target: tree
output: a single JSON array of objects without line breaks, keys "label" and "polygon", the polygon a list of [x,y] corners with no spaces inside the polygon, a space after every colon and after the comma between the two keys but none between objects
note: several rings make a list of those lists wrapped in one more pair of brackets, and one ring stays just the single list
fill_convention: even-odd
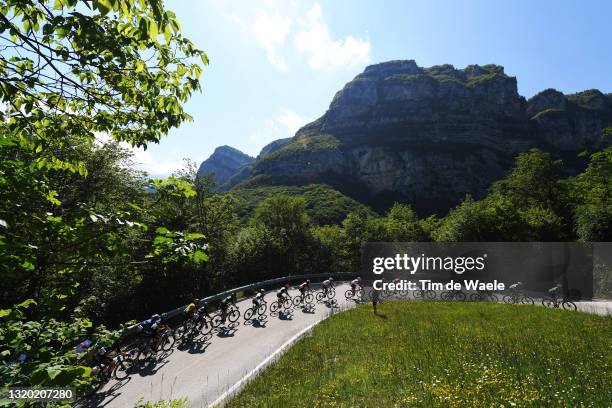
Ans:
[{"label": "tree", "polygon": [[[149,200],[142,176],[126,169],[124,163],[130,156],[115,143],[100,145],[107,139],[143,146],[157,141],[170,130],[190,118],[181,105],[199,88],[200,63],[207,64],[207,56],[179,33],[179,25],[173,13],[164,9],[161,0],[0,0],[0,198],[0,281],[10,284],[0,292],[0,353],[2,365],[11,369],[0,372],[0,382],[6,385],[58,385],[87,386],[89,371],[76,367],[74,344],[89,331],[97,315],[89,313],[92,304],[101,305],[121,282],[130,282],[127,289],[162,276],[172,264],[174,268],[206,260],[201,234],[189,231],[173,231],[161,226],[153,210],[157,203]],[[189,184],[173,178],[154,183],[159,196],[189,197],[196,194]],[[87,295],[91,290],[103,300]]]},{"label": "tree", "polygon": [[69,147],[65,135],[79,135],[94,139],[98,133],[106,133],[118,141],[126,141],[139,147],[157,141],[171,129],[190,118],[181,106],[199,86],[201,68],[196,61],[208,64],[207,56],[179,33],[180,26],[173,12],[164,9],[162,1],[128,0],[58,0],[54,1],[16,0],[1,0],[0,5],[0,45],[3,51],[0,57],[0,100],[9,107],[0,113],[1,120],[8,123],[11,131],[35,144],[41,160],[53,154],[49,150],[51,141],[60,141],[60,146]]}]

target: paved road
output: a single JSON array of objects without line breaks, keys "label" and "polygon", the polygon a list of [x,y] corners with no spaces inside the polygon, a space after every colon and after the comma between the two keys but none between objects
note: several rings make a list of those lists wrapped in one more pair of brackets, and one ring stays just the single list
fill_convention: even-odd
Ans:
[{"label": "paved road", "polygon": [[[197,341],[190,345],[176,347],[157,364],[139,372],[123,382],[110,382],[97,395],[97,399],[90,401],[85,405],[103,407],[132,407],[141,398],[146,401],[187,397],[193,407],[206,407],[214,401],[254,369],[280,347],[306,328],[335,312],[355,305],[343,299],[343,294],[349,285],[343,284],[336,288],[339,309],[332,309],[323,304],[316,304],[315,312],[294,311],[293,316],[283,319],[278,316],[269,316],[262,326],[245,325],[241,316],[239,325],[226,334],[218,333]],[[603,315],[612,314],[612,302],[594,302],[576,302],[580,311]],[[237,303],[242,313],[252,303],[248,300]],[[270,293],[265,296],[269,305],[275,298],[275,293]],[[292,290],[290,294],[295,295],[298,291]],[[536,299],[536,304],[540,304],[540,299]]]},{"label": "paved road", "polygon": [[[299,309],[294,311],[292,316],[284,320],[276,316],[269,316],[263,327],[245,325],[242,316],[239,321],[239,325],[226,334],[218,333],[196,342],[186,347],[177,346],[158,364],[131,376],[127,381],[108,383],[97,395],[97,400],[87,402],[86,406],[111,407],[133,407],[138,400],[151,401],[187,397],[192,407],[206,407],[240,380],[286,342],[312,324],[324,319],[332,313],[351,306],[350,302],[343,299],[348,285],[344,284],[336,287],[337,308],[332,309],[324,304],[316,304],[314,312],[305,312]],[[250,299],[237,303],[242,313],[251,305]],[[275,298],[275,293],[267,293],[266,298],[269,306]],[[292,296],[298,294],[297,290],[290,290]]]}]

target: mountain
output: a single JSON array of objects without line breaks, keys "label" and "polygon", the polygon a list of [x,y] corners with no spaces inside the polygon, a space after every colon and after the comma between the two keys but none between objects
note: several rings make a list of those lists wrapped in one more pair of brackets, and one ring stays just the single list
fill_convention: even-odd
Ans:
[{"label": "mountain", "polygon": [[239,150],[236,149],[229,146],[221,146],[216,148],[212,155],[209,158],[202,162],[198,170],[198,176],[202,176],[212,174],[215,181],[221,185],[225,184],[227,182],[243,168],[254,162],[254,158],[245,154]]},{"label": "mountain", "polygon": [[448,64],[424,68],[409,60],[387,62],[369,66],[336,94],[324,115],[300,129],[292,139],[279,141],[242,171],[242,175],[227,186],[238,184],[239,188],[286,185],[326,184],[346,195],[382,210],[394,201],[409,202],[420,214],[443,213],[458,203],[468,194],[478,198],[485,195],[492,182],[503,177],[512,165],[516,155],[533,147],[541,148],[564,160],[569,169],[577,172],[584,163],[576,157],[580,151],[598,149],[608,144],[602,130],[612,124],[612,96],[595,90],[566,95],[553,89],[546,90],[527,100],[518,94],[516,78],[506,74],[503,67],[496,65],[471,65],[460,70]]}]

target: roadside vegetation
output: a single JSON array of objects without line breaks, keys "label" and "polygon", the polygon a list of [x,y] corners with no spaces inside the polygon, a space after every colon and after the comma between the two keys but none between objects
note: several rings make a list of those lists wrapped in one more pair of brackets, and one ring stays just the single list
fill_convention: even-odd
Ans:
[{"label": "roadside vegetation", "polygon": [[380,306],[378,316],[366,305],[332,316],[314,328],[312,335],[301,340],[269,368],[247,385],[243,391],[229,403],[227,407],[466,407],[513,406],[524,407],[557,406],[607,406],[612,399],[612,318],[529,306],[515,306],[502,304],[427,302],[388,302]]}]

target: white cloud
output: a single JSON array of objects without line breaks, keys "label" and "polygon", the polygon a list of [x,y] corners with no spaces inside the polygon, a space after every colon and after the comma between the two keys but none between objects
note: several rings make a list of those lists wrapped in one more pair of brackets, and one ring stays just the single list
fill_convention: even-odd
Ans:
[{"label": "white cloud", "polygon": [[330,71],[363,64],[370,62],[371,45],[369,40],[350,35],[345,37],[333,38],[330,28],[324,19],[323,9],[319,3],[315,3],[312,7],[308,8],[298,1],[268,1],[264,2],[244,2],[240,8],[228,6],[229,3],[220,3],[223,10],[221,14],[244,33],[251,36],[265,53],[269,63],[281,71],[287,71],[296,58],[300,59],[305,58],[308,65],[312,70]]},{"label": "white cloud", "polygon": [[[165,160],[158,160],[148,151],[143,148],[132,147],[131,145],[125,142],[121,142],[119,146],[132,151],[132,167],[137,170],[146,171],[151,177],[167,177],[173,172],[183,167],[183,163],[182,160],[177,162]],[[101,146],[112,141],[113,140],[109,134],[105,132],[96,132],[94,142],[96,145]]]},{"label": "white cloud", "polygon": [[310,67],[316,70],[331,70],[370,62],[370,52],[371,46],[369,40],[364,40],[350,36],[336,40],[332,39],[327,26],[323,20],[322,10],[319,4],[315,4],[306,14],[305,18],[301,19],[300,24],[302,28],[295,36],[294,43],[297,50],[307,56]]},{"label": "white cloud", "polygon": [[282,109],[278,115],[271,119],[267,119],[264,123],[263,127],[257,130],[250,138],[251,142],[270,141],[275,140],[280,138],[291,137],[297,132],[297,130],[307,123],[312,119],[300,117],[293,109]]},{"label": "white cloud", "polygon": [[159,160],[153,156],[150,152],[145,150],[142,148],[131,148],[134,154],[132,158],[133,162],[133,168],[145,171],[152,177],[166,177],[183,166],[182,160],[177,162],[173,161]]},{"label": "white cloud", "polygon": [[292,22],[291,18],[282,16],[278,14],[269,14],[262,11],[258,11],[252,28],[256,39],[258,43],[266,52],[268,61],[279,70],[283,71],[287,71],[287,65],[283,56],[279,54],[279,50],[284,44],[289,33]]}]

